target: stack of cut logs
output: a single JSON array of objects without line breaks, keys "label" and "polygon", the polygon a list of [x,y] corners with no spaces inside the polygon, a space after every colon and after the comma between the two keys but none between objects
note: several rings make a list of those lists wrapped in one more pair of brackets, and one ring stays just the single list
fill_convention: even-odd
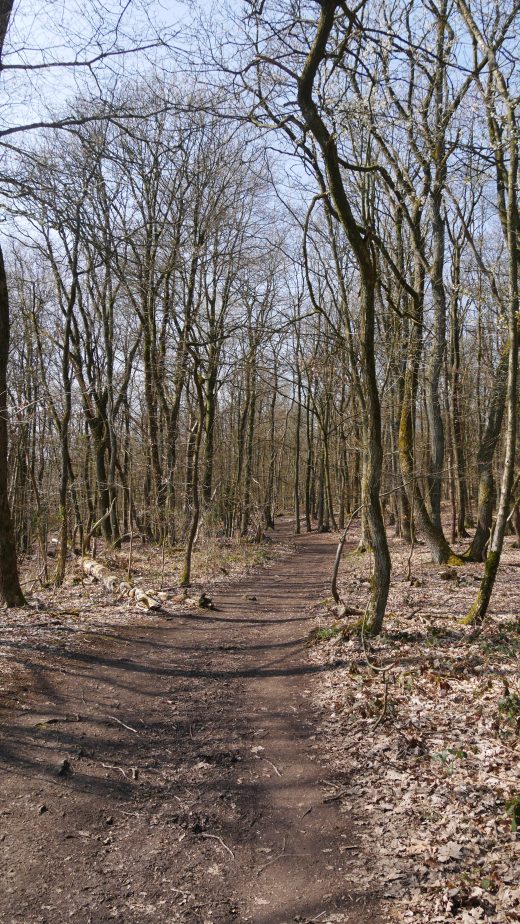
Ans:
[{"label": "stack of cut logs", "polygon": [[[122,580],[107,567],[96,560],[88,557],[84,557],[79,560],[82,572],[92,579],[101,583],[108,592],[132,599],[138,604],[150,610],[161,609],[169,595],[165,593],[155,593],[151,591],[146,591],[131,585],[128,581]],[[195,606],[207,609],[215,609],[212,599],[204,592],[197,597],[189,598],[185,590],[180,596],[170,598],[171,604],[180,604],[184,606]]]},{"label": "stack of cut logs", "polygon": [[106,590],[112,593],[128,597],[148,609],[156,609],[161,607],[161,601],[157,599],[150,592],[146,592],[139,588],[131,585],[128,581],[121,581],[118,576],[110,572],[108,568],[99,562],[91,558],[81,558],[81,568],[84,573],[102,584]]}]

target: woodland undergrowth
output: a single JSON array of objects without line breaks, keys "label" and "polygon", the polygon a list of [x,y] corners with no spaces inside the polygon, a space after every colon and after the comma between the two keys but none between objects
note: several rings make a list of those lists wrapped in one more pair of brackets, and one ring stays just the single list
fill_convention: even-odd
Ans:
[{"label": "woodland undergrowth", "polygon": [[[348,631],[354,618],[338,618],[338,610],[325,602],[319,608],[309,646],[311,659],[324,668],[319,696],[324,713],[315,747],[346,784],[341,791],[341,809],[354,824],[371,864],[363,873],[382,897],[386,920],[414,924],[485,921],[503,924],[520,920],[520,760],[520,624],[518,606],[520,595],[520,567],[518,552],[506,547],[488,622],[479,634],[460,624],[478,586],[481,565],[451,570],[430,565],[426,551],[416,549],[411,582],[406,579],[408,553],[394,542],[392,591],[383,634],[374,641]],[[349,555],[343,565],[342,599],[350,606],[363,606],[370,574],[370,556]]]}]

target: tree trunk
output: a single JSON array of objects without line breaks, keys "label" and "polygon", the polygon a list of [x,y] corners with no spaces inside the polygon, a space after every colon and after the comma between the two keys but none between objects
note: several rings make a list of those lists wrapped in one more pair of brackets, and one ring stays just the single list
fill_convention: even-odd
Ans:
[{"label": "tree trunk", "polygon": [[180,583],[181,588],[190,586],[191,578],[192,555],[199,526],[200,514],[199,469],[199,462],[203,428],[204,412],[204,398],[197,368],[195,369],[194,376],[197,392],[199,416],[194,428],[194,437],[193,456],[191,462],[192,476],[191,491],[191,520],[187,540],[184,560]]},{"label": "tree trunk", "polygon": [[59,493],[60,536],[58,549],[54,582],[56,586],[61,586],[64,580],[66,564],[68,533],[68,519],[67,498],[68,482],[70,465],[69,450],[69,428],[71,413],[71,383],[70,360],[70,341],[72,314],[76,297],[77,283],[76,269],[77,265],[77,245],[76,243],[74,274],[66,310],[62,359],[62,378],[64,407],[60,425],[61,453],[61,473]]},{"label": "tree trunk", "polygon": [[[10,330],[9,300],[6,274],[2,250],[0,246],[0,601],[9,607],[22,606],[26,603],[20,586],[15,544],[8,495],[8,423],[7,400],[7,370],[9,350]],[[0,17],[0,28],[2,25],[2,17]]]},{"label": "tree trunk", "polygon": [[313,445],[313,421],[310,408],[310,385],[309,387],[309,396],[306,407],[306,429],[307,447],[305,477],[305,510],[306,532],[310,533],[312,530],[312,489],[314,464]]},{"label": "tree trunk", "polygon": [[300,438],[301,422],[301,402],[302,398],[301,391],[301,374],[298,366],[297,373],[297,408],[296,417],[295,440],[294,482],[294,505],[295,527],[295,532],[298,536],[301,530],[300,521],[300,466],[301,444]]},{"label": "tree trunk", "polygon": [[210,371],[207,377],[205,393],[205,432],[204,463],[203,482],[202,487],[204,504],[207,508],[212,501],[213,481],[214,453],[215,423],[217,378],[218,372],[216,362],[210,359]]},{"label": "tree trunk", "polygon": [[240,527],[240,535],[245,538],[249,528],[251,512],[251,495],[253,464],[254,437],[256,418],[256,386],[255,377],[256,373],[254,365],[251,371],[250,386],[249,414],[247,432],[247,438],[245,450],[244,471],[244,488],[242,504],[242,513]]},{"label": "tree trunk", "polygon": [[334,26],[337,0],[329,0],[322,3],[315,36],[298,82],[298,102],[307,127],[314,137],[321,150],[330,186],[330,194],[357,261],[360,275],[360,338],[362,374],[366,405],[363,428],[366,459],[363,475],[364,481],[364,497],[367,507],[367,517],[374,557],[374,570],[365,630],[376,635],[381,629],[390,585],[390,559],[380,501],[382,462],[381,415],[375,365],[374,345],[375,323],[375,258],[367,236],[363,236],[353,212],[343,181],[336,143],[320,115],[313,97],[314,81],[320,66],[327,54],[327,44]]},{"label": "tree trunk", "polygon": [[509,294],[507,310],[509,338],[509,349],[506,398],[507,418],[505,455],[499,502],[494,530],[485,564],[484,573],[477,597],[464,622],[480,624],[484,621],[490,601],[500,561],[507,524],[514,476],[518,409],[517,405],[518,361],[518,315],[520,304],[518,270],[519,251],[518,246],[519,225],[518,204],[518,129],[516,117],[516,101],[511,100],[509,86],[463,0],[459,0],[459,8],[475,39],[488,54],[492,63],[489,94],[486,98],[489,130],[494,151],[497,183],[503,196],[498,206],[501,210],[502,226],[507,247],[509,268]]},{"label": "tree trunk", "polygon": [[432,291],[434,306],[434,324],[433,335],[434,339],[429,366],[429,379],[427,393],[427,404],[430,439],[430,452],[428,482],[432,524],[438,534],[442,533],[441,510],[441,498],[445,451],[444,429],[440,396],[440,378],[444,363],[446,343],[446,301],[443,277],[444,265],[445,235],[444,219],[441,214],[442,202],[442,187],[434,190],[432,197],[433,229],[433,254],[431,274],[432,278]]},{"label": "tree trunk", "polygon": [[504,414],[506,398],[510,346],[509,341],[502,353],[496,375],[487,419],[480,443],[477,456],[478,488],[478,505],[476,530],[469,548],[463,557],[470,561],[479,562],[485,559],[485,550],[490,534],[496,497],[493,469],[493,458],[500,435]]},{"label": "tree trunk", "polygon": [[391,565],[380,499],[382,469],[381,412],[377,384],[374,349],[375,309],[375,292],[373,283],[364,281],[361,297],[361,328],[360,335],[363,363],[363,375],[367,413],[364,422],[365,463],[363,473],[363,498],[366,505],[366,513],[372,551],[374,558],[374,570],[371,583],[371,597],[367,614],[366,630],[370,635],[381,632],[389,590]]},{"label": "tree trunk", "polygon": [[[422,352],[424,273],[420,258],[417,253],[415,271],[415,288],[416,294],[410,301],[410,312],[412,316],[410,326],[408,347],[402,392],[402,400],[399,430],[399,458],[403,482],[415,523],[428,544],[434,562],[438,564],[446,563],[452,558],[452,553],[442,531],[436,528],[428,512],[422,491],[416,474],[415,457],[415,423],[418,380]],[[414,217],[416,228],[416,247],[420,247],[419,215],[417,211]]]},{"label": "tree trunk", "polygon": [[271,399],[270,412],[270,439],[267,481],[264,505],[264,520],[266,528],[270,529],[274,529],[275,525],[274,518],[274,491],[276,456],[276,406],[278,383],[276,364],[275,365],[274,372],[273,391]]},{"label": "tree trunk", "polygon": [[461,249],[459,242],[454,239],[453,243],[452,266],[452,291],[450,303],[451,334],[450,339],[450,372],[449,377],[451,385],[451,430],[453,450],[453,460],[455,464],[454,479],[456,507],[455,529],[454,533],[456,537],[468,538],[468,534],[465,527],[468,508],[468,486],[463,437],[462,397],[461,393],[462,387],[460,365],[460,331],[459,308],[460,272]]}]

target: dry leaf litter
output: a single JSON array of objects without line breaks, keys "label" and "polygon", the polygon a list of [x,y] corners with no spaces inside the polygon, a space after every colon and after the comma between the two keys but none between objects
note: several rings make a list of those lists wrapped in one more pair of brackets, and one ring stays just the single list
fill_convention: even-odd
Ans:
[{"label": "dry leaf litter", "polygon": [[[347,632],[353,618],[341,618],[341,609],[325,603],[318,609],[310,651],[312,661],[323,668],[320,695],[323,717],[314,748],[330,763],[330,774],[343,781],[338,799],[342,810],[355,825],[365,856],[372,856],[371,866],[359,871],[383,898],[384,920],[415,924],[491,922],[505,924],[520,920],[520,798],[520,556],[510,543],[504,555],[487,625],[479,634],[459,623],[474,599],[482,566],[471,564],[455,569],[448,579],[445,569],[430,564],[427,550],[420,546],[414,553],[411,581],[407,579],[408,551],[394,540],[392,587],[383,636],[371,641]],[[349,552],[342,566],[342,598],[348,606],[366,606],[371,556]],[[336,786],[331,786],[329,796],[339,792]]]}]

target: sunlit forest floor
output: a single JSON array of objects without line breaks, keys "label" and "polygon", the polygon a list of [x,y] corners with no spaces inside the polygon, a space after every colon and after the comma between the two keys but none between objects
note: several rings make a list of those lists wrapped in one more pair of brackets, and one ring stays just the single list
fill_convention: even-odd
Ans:
[{"label": "sunlit forest floor", "polygon": [[[392,551],[393,581],[383,636],[369,642],[347,632],[353,617],[341,619],[329,603],[317,608],[311,651],[312,663],[335,668],[324,673],[319,698],[324,711],[320,727],[324,755],[333,769],[344,776],[339,803],[372,857],[365,874],[377,891],[382,887],[387,919],[418,924],[422,922],[477,921],[510,922],[520,920],[520,741],[520,553],[508,538],[487,624],[479,633],[461,624],[477,592],[481,566],[473,564],[454,569],[431,565],[426,547],[415,548],[410,582],[407,578],[409,550],[394,540]],[[371,558],[351,551],[343,565],[341,595],[347,605],[365,607]]]},{"label": "sunlit forest floor", "polygon": [[[57,589],[53,587],[52,576],[55,565],[53,543],[47,562],[49,580],[47,586],[38,578],[42,571],[41,556],[37,553],[22,560],[22,584],[29,608],[5,610],[1,621],[0,704],[7,703],[23,687],[31,684],[31,668],[19,654],[19,644],[31,641],[50,643],[76,639],[80,644],[101,643],[104,633],[109,638],[113,629],[119,626],[145,624],[150,621],[150,613],[136,602],[119,593],[109,593],[101,584],[82,573],[80,556],[69,555],[65,583]],[[291,551],[293,546],[288,537],[267,536],[259,543],[221,538],[207,540],[196,547],[193,557],[192,584],[188,592],[181,591],[179,584],[182,569],[184,547],[163,549],[155,545],[134,542],[131,554],[131,581],[157,597],[164,607],[164,613],[183,612],[201,592],[210,592]],[[104,547],[103,542],[98,542],[96,554],[98,560],[123,581],[128,578],[129,546],[128,542],[119,550]],[[187,602],[180,602],[186,592]]]},{"label": "sunlit forest floor", "polygon": [[[290,921],[349,922],[508,922],[519,920],[520,730],[520,554],[508,538],[488,621],[481,633],[459,624],[478,588],[479,564],[453,569],[431,565],[425,546],[416,546],[408,580],[408,548],[392,538],[393,586],[383,635],[374,641],[348,631],[353,621],[328,600],[336,535],[292,536],[293,524],[287,517],[264,544],[224,542],[200,547],[187,602],[178,598],[182,550],[169,554],[137,543],[132,553],[133,580],[162,598],[162,611],[144,611],[84,577],[71,561],[66,584],[59,592],[34,584],[36,560],[25,563],[31,608],[3,611],[0,638],[1,753],[0,877],[6,886],[0,908],[2,923],[45,924],[70,918],[78,922],[246,922],[277,924]],[[364,609],[368,595],[371,559],[355,552],[358,536],[352,529],[341,569],[341,596],[347,606]],[[99,559],[125,578],[129,550],[105,553],[99,548]],[[213,599],[215,611],[196,606],[202,590]]]}]

